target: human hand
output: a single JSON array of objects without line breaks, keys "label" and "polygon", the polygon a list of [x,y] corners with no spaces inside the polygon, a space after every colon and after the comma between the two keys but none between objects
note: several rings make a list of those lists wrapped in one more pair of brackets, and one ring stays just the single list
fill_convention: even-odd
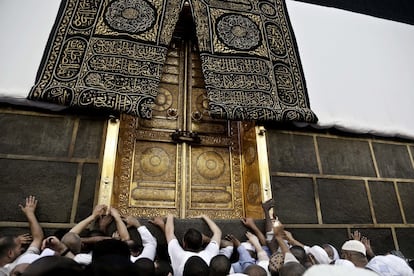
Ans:
[{"label": "human hand", "polygon": [[247,230],[246,234],[245,234],[251,244],[255,246],[255,247],[258,246],[260,247],[260,243],[257,236],[252,233],[248,231]]},{"label": "human hand", "polygon": [[284,226],[277,218],[273,224],[273,232],[275,236],[280,236],[280,237],[285,235],[284,230]]},{"label": "human hand", "polygon": [[65,244],[60,241],[56,236],[50,236],[43,240],[41,248],[43,251],[45,248],[49,248],[59,253],[63,252],[67,248]]},{"label": "human hand", "polygon": [[286,230],[283,231],[284,235],[284,238],[289,242],[293,241],[294,239],[292,234],[290,234],[292,233]]},{"label": "human hand", "polygon": [[239,247],[241,243],[240,242],[233,234],[229,234],[225,236],[225,239],[230,241],[232,242],[234,247]]},{"label": "human hand", "polygon": [[271,207],[272,209],[274,205],[274,201],[272,198],[262,203],[262,206],[263,210],[267,211],[271,209]]},{"label": "human hand", "polygon": [[355,240],[361,241],[361,233],[357,230],[356,230],[352,233],[351,234],[351,238]]},{"label": "human hand", "polygon": [[106,233],[108,226],[112,223],[114,218],[110,215],[102,215],[98,221],[99,229],[100,230],[105,233]]},{"label": "human hand", "polygon": [[97,217],[105,215],[107,211],[107,206],[103,204],[98,204],[100,205],[96,205],[92,213],[92,215],[94,218],[98,218]]},{"label": "human hand", "polygon": [[112,233],[112,238],[115,239],[120,240],[121,238],[119,233],[117,230]]},{"label": "human hand", "polygon": [[132,216],[128,216],[124,218],[123,219],[123,220],[126,224],[127,227],[133,227],[137,228],[141,226],[141,225],[138,219]]},{"label": "human hand", "polygon": [[29,197],[26,197],[25,204],[25,206],[19,204],[19,206],[24,213],[26,214],[30,213],[34,213],[37,206],[37,202],[38,202],[35,197],[35,196],[30,195]]},{"label": "human hand", "polygon": [[229,246],[233,246],[233,242],[225,239],[222,239],[220,244],[220,248],[224,248]]},{"label": "human hand", "polygon": [[20,244],[30,244],[33,239],[31,235],[28,233],[27,233],[17,236],[17,238]]},{"label": "human hand", "polygon": [[155,217],[151,220],[149,220],[149,222],[161,228],[162,229],[164,228],[165,224],[164,219],[162,217],[158,216],[156,217]]},{"label": "human hand", "polygon": [[110,207],[110,215],[111,213],[112,217],[117,218],[121,218],[121,216],[119,212],[116,208],[112,207]]},{"label": "human hand", "polygon": [[242,218],[241,221],[245,226],[251,229],[255,227],[256,226],[255,222],[253,218],[248,217],[246,218]]},{"label": "human hand", "polygon": [[364,245],[366,249],[366,252],[367,256],[371,256],[371,257],[375,256],[375,253],[374,253],[370,244],[370,240],[367,237],[363,236],[362,237],[360,241],[364,244]]}]

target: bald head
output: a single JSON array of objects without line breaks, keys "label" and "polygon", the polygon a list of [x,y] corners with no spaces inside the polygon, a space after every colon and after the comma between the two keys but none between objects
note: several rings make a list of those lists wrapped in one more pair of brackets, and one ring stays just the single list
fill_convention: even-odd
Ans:
[{"label": "bald head", "polygon": [[81,239],[79,235],[75,233],[69,232],[63,236],[61,240],[70,250],[75,255],[80,253],[81,251]]}]

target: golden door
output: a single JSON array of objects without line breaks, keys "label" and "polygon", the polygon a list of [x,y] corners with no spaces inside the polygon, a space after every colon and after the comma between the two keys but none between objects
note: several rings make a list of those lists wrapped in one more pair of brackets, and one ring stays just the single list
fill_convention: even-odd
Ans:
[{"label": "golden door", "polygon": [[183,218],[206,214],[213,218],[239,218],[246,215],[261,218],[261,194],[254,123],[245,123],[222,120],[214,120],[208,116],[208,104],[197,47],[191,39],[173,38],[164,67],[159,91],[153,110],[153,119],[147,120],[125,115],[121,117],[112,200],[112,205],[116,206],[124,214],[129,214],[139,217],[152,217],[172,213],[178,217]]}]

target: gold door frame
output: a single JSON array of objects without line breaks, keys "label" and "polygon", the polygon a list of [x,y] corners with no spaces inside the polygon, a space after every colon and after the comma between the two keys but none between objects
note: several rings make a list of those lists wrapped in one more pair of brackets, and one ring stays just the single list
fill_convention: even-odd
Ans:
[{"label": "gold door frame", "polygon": [[[112,205],[114,198],[113,190],[115,169],[120,122],[119,119],[110,118],[107,123],[107,127],[105,145],[104,153],[102,163],[102,167],[100,183],[98,193],[98,204],[104,204],[108,206]],[[255,126],[256,149],[259,169],[260,187],[261,201],[266,201],[272,197],[268,160],[266,136],[266,129],[262,126]],[[249,195],[243,194],[244,198]]]}]

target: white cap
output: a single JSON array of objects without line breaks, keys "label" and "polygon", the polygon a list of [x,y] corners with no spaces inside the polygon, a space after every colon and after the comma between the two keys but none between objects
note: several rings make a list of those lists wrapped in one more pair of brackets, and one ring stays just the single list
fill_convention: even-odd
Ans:
[{"label": "white cap", "polygon": [[381,275],[414,275],[413,271],[410,267],[405,260],[395,255],[390,254],[388,255],[380,255],[372,258],[365,267]]},{"label": "white cap", "polygon": [[331,260],[326,252],[322,247],[315,245],[307,249],[306,252],[308,254],[312,254],[313,256],[319,264],[328,264],[332,261]]},{"label": "white cap", "polygon": [[343,245],[341,249],[347,251],[352,251],[362,253],[365,257],[366,255],[366,249],[363,243],[357,240],[347,240]]},{"label": "white cap", "polygon": [[355,266],[351,261],[344,259],[339,259],[335,260],[334,264],[337,265],[339,265],[351,267],[355,267]]}]

